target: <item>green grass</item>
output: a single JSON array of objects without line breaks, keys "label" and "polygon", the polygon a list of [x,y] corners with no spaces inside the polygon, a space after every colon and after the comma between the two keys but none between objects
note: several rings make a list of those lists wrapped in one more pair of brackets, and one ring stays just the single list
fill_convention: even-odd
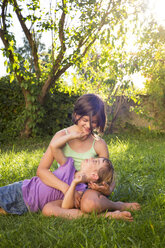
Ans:
[{"label": "green grass", "polygon": [[[139,202],[143,206],[140,212],[132,213],[135,221],[131,223],[121,221],[109,220],[92,215],[88,218],[82,218],[75,220],[68,220],[60,218],[47,218],[41,215],[41,213],[26,214],[22,216],[0,216],[0,247],[4,248],[9,247],[32,247],[36,248],[41,247],[74,247],[103,248],[107,247],[118,248],[146,248],[150,247],[155,248],[161,248],[165,247],[165,150],[165,136],[152,133],[139,133],[134,134],[114,135],[109,135],[104,137],[108,145],[111,159],[114,165],[116,173],[116,188],[110,199],[115,201],[119,200],[128,202],[135,201]],[[51,138],[49,137],[43,139],[17,140],[12,144],[6,144],[1,148],[0,161],[0,186],[16,181],[31,177],[35,175],[38,164]]]}]

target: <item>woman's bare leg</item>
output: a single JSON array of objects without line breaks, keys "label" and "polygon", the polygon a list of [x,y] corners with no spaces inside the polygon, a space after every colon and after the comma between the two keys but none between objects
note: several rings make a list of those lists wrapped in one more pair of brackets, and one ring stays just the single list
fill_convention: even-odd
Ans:
[{"label": "woman's bare leg", "polygon": [[124,220],[132,222],[133,220],[133,218],[130,212],[126,211],[121,212],[119,211],[115,211],[113,212],[107,212],[105,216],[106,217],[110,219]]},{"label": "woman's bare leg", "polygon": [[140,209],[140,205],[137,203],[130,203],[118,202],[114,202],[110,200],[99,192],[94,190],[88,189],[90,190],[85,191],[85,192],[81,200],[81,208],[82,212],[86,213],[90,213],[94,211],[98,213],[105,212],[103,211],[110,210],[118,210],[122,211],[127,210],[138,210]]},{"label": "woman's bare leg", "polygon": [[[87,217],[89,215],[87,214],[83,214],[80,210],[76,209],[65,209],[61,208],[62,202],[62,200],[58,200],[56,201],[50,202],[45,205],[42,211],[43,215],[48,216],[52,216],[59,217],[57,216],[69,219],[79,218],[79,217],[83,216]],[[124,220],[129,221],[133,221],[133,216],[132,218],[131,213],[126,211],[122,212],[118,211],[113,211],[115,212],[110,212],[99,214],[106,218],[111,219]]]},{"label": "woman's bare leg", "polygon": [[72,219],[80,217],[84,215],[81,211],[82,210],[76,209],[67,209],[61,208],[62,202],[62,200],[56,200],[58,201],[53,201],[46,204],[43,209],[42,211],[43,215],[47,216],[64,217],[62,218]]}]

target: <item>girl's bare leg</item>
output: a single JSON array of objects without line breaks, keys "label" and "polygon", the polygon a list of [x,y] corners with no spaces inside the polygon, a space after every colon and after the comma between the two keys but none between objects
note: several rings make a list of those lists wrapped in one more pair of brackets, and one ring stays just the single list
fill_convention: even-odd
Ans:
[{"label": "girl's bare leg", "polygon": [[140,209],[140,205],[137,203],[130,203],[118,202],[114,202],[110,200],[99,192],[94,190],[88,189],[84,194],[81,200],[81,208],[82,212],[86,213],[90,213],[94,211],[98,213],[105,212],[103,211],[110,210],[118,210],[122,211],[127,210],[138,210]]}]

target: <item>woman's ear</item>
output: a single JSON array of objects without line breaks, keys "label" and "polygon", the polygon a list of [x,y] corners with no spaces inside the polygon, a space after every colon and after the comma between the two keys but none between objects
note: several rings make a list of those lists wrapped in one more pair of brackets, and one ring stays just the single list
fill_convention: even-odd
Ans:
[{"label": "woman's ear", "polygon": [[81,118],[81,116],[75,113],[74,112],[74,116],[75,124],[79,123],[78,122]]}]

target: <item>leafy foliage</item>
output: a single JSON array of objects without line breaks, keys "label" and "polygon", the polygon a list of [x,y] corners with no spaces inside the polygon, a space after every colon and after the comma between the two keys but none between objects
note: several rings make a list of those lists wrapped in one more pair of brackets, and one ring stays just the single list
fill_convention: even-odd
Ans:
[{"label": "leafy foliage", "polygon": [[[142,28],[144,28],[142,36],[139,42],[139,52],[135,55],[134,59],[138,62],[138,70],[141,70],[143,74],[146,78],[146,85],[145,83],[146,92],[149,96],[150,103],[153,107],[155,114],[154,118],[155,122],[155,125],[160,127],[163,131],[165,128],[164,122],[165,116],[165,30],[163,27],[159,26],[153,21]],[[138,56],[138,61],[137,59]]]},{"label": "leafy foliage", "polygon": [[[14,138],[19,136],[19,134],[24,127],[24,123],[26,119],[26,116],[24,110],[24,99],[22,94],[21,89],[16,81],[10,82],[9,77],[4,77],[0,79],[0,100],[1,98],[0,107],[0,132],[1,134],[0,139],[0,143]],[[46,97],[44,106],[42,107],[42,111],[45,117],[38,121],[35,127],[35,135],[43,136],[48,135],[53,135],[57,131],[71,124],[73,103],[74,103],[78,96],[71,92],[66,91],[65,93],[60,86],[55,88],[50,92],[48,93]]]},{"label": "leafy foliage", "polygon": [[[42,105],[44,105],[46,96],[50,89],[57,85],[59,78],[72,66],[79,66],[83,58],[98,38],[104,43],[106,31],[108,39],[107,44],[111,39],[111,46],[114,48],[118,38],[125,28],[122,23],[128,16],[128,7],[135,3],[137,10],[140,0],[115,0],[83,1],[59,0],[54,3],[50,1],[50,8],[42,9],[40,3],[35,0],[26,1],[14,0],[10,1],[4,0],[0,4],[1,11],[0,28],[0,36],[4,45],[3,53],[6,58],[6,65],[8,65],[8,71],[11,75],[11,81],[16,78],[23,92],[25,103],[24,116],[25,114],[25,127],[22,133],[28,136],[36,133],[36,126],[41,122],[44,117],[44,113]],[[24,41],[24,49],[19,49],[17,43],[17,34],[14,34],[12,27],[14,14],[15,14],[22,28]],[[51,48],[48,52],[39,50],[45,48],[41,44],[41,37],[46,34],[51,34],[49,43]],[[104,57],[99,63],[104,64]],[[115,34],[116,27],[118,31],[117,37]]]},{"label": "leafy foliage", "polygon": [[9,137],[13,137],[18,136],[23,127],[23,118],[24,102],[22,93],[20,88],[17,82],[15,80],[11,85],[10,80],[7,76],[0,79],[0,130],[0,134],[1,132],[0,141],[1,141],[5,139],[9,139]]},{"label": "leafy foliage", "polygon": [[[11,76],[11,81],[16,78],[20,86],[24,96],[25,104],[24,114],[25,118],[25,127],[22,134],[28,136],[36,132],[36,126],[40,123],[44,116],[43,105],[48,91],[55,86],[59,79],[69,67],[81,63],[81,59],[87,52],[99,36],[103,29],[103,26],[108,25],[112,28],[126,18],[126,4],[132,1],[125,0],[124,3],[120,0],[79,1],[63,0],[57,0],[53,6],[52,2],[49,9],[41,9],[39,1],[33,0],[27,1],[23,0],[3,0],[0,4],[1,13],[0,17],[0,37],[4,45],[3,53],[6,58],[6,64],[8,67],[8,72]],[[13,23],[13,15],[15,14],[21,26],[24,36],[26,40],[25,44],[28,51],[27,56],[20,52],[17,43],[17,34],[14,34],[12,29]],[[40,47],[38,41],[39,37],[47,33],[51,34],[50,42],[51,50],[46,56],[44,60],[44,53],[40,52]]]},{"label": "leafy foliage", "polygon": [[74,94],[74,92],[71,93],[62,91],[57,87],[47,94],[45,101],[44,110],[44,118],[43,120],[38,126],[39,131],[40,135],[44,135],[45,137],[45,134],[52,135],[56,132],[72,124],[72,118],[73,106],[75,102],[79,95]]},{"label": "leafy foliage", "polygon": [[109,35],[109,29],[107,29],[102,37],[101,41],[96,43],[96,44],[86,55],[82,62],[77,71],[77,77],[75,74],[72,79],[73,81],[73,87],[81,87],[83,92],[90,92],[98,94],[102,96],[107,105],[108,119],[108,132],[113,132],[113,125],[117,117],[119,111],[123,103],[126,101],[137,98],[137,95],[135,98],[135,91],[132,83],[129,77],[131,75],[130,68],[130,62],[128,54],[124,49],[125,40],[125,36],[123,28],[121,32],[119,25],[119,29],[117,33],[113,38],[118,42],[114,47],[113,41]]}]

